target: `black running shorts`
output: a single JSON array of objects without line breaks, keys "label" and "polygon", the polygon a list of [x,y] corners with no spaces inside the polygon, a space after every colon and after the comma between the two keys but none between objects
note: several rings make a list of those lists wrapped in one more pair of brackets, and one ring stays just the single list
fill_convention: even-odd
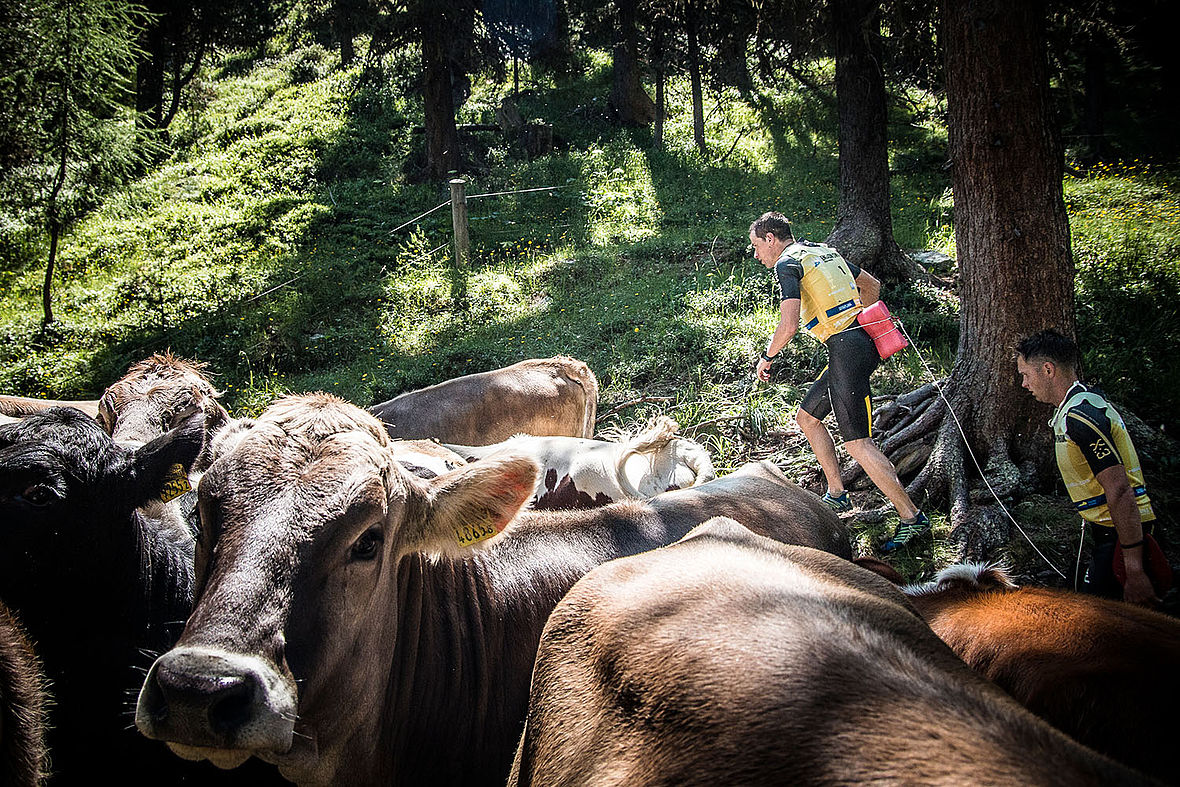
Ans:
[{"label": "black running shorts", "polygon": [[821,420],[833,410],[843,439],[849,441],[872,437],[870,376],[881,362],[873,341],[860,326],[832,335],[826,343],[829,355],[829,362],[803,399],[800,409]]}]

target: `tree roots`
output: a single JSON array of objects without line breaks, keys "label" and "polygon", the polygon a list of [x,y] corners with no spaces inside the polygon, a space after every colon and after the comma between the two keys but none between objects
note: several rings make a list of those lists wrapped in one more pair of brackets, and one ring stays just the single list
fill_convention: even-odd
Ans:
[{"label": "tree roots", "polygon": [[[980,472],[965,443],[955,416],[961,421],[972,408],[970,397],[958,392],[943,379],[887,401],[874,412],[874,422],[878,428],[874,435],[880,448],[893,463],[902,479],[912,477],[905,490],[919,507],[945,506],[949,509],[952,528],[950,536],[958,560],[983,560],[1012,536],[1010,521],[997,501],[1023,492],[1022,474],[1012,460],[1006,440],[998,439],[983,447],[987,463]],[[842,476],[847,486],[856,489],[871,488],[871,482],[856,463],[851,462],[843,468]],[[892,511],[891,505],[862,512],[857,518],[865,522],[876,522]],[[981,477],[985,483],[972,483]]]}]

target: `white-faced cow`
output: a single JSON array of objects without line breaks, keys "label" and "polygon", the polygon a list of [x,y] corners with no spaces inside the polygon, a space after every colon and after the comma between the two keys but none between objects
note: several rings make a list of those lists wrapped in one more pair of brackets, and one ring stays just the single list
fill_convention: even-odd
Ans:
[{"label": "white-faced cow", "polygon": [[[901,588],[932,629],[967,663],[1039,716],[1088,746],[1168,782],[1180,781],[1180,756],[1176,745],[1180,724],[1180,621],[1159,612],[1065,590],[1015,586],[1003,570],[993,565],[967,564],[944,568],[932,582]],[[876,560],[861,563],[900,584],[901,577]]]},{"label": "white-faced cow", "polygon": [[443,443],[473,446],[501,442],[516,434],[562,435],[590,438],[593,434],[597,409],[598,381],[585,362],[564,356],[546,359],[529,359],[504,368],[460,377],[402,395],[368,409],[383,422],[391,437],[402,439],[435,439]]},{"label": "white-faced cow", "polygon": [[532,682],[528,718],[508,785],[514,787],[684,786],[800,784],[809,785],[901,784],[1096,785],[1144,783],[1141,777],[1074,742],[1031,714],[957,660],[889,583],[829,554],[763,539],[733,520],[713,518],[670,547],[606,563],[585,575],[555,608],[543,632]]},{"label": "white-faced cow", "polygon": [[72,407],[81,411],[95,419],[98,415],[98,400],[52,400],[6,395],[0,395],[0,416],[18,419],[54,407]]},{"label": "white-faced cow", "polygon": [[529,456],[539,464],[540,472],[531,503],[535,510],[552,510],[595,507],[627,499],[648,499],[662,492],[699,485],[714,479],[716,475],[707,450],[695,441],[675,436],[679,426],[673,419],[663,416],[638,435],[619,442],[569,437],[520,435],[490,446],[447,446],[471,462],[502,450]]},{"label": "white-faced cow", "polygon": [[46,693],[44,677],[38,660],[20,624],[4,604],[0,601],[0,787],[34,787],[41,784],[47,768],[47,751],[45,741],[46,717]]},{"label": "white-faced cow", "polygon": [[159,653],[174,644],[192,605],[194,538],[186,523],[152,518],[144,513],[145,503],[176,492],[178,482],[201,449],[204,427],[199,414],[137,450],[115,443],[94,420],[73,408],[53,408],[0,427],[0,598],[19,613],[43,663],[53,692],[49,741],[55,783],[82,783],[99,774],[119,774],[120,784],[164,783],[210,776],[211,767],[179,762],[165,747],[145,740],[131,727],[129,711],[149,653]]},{"label": "white-faced cow", "polygon": [[528,681],[540,632],[549,611],[578,577],[605,560],[669,544],[717,510],[737,516],[779,538],[849,554],[848,533],[831,511],[765,464],[702,486],[659,496],[649,503],[627,502],[587,511],[521,512],[535,486],[537,465],[526,457],[501,454],[426,481],[410,475],[397,463],[380,421],[327,394],[285,398],[267,408],[252,428],[217,442],[215,460],[199,486],[202,529],[217,534],[198,548],[197,573],[203,589],[178,646],[155,661],[141,692],[135,723],[149,737],[167,740],[179,754],[232,766],[253,754],[278,765],[283,775],[300,784],[502,785],[526,711]]}]

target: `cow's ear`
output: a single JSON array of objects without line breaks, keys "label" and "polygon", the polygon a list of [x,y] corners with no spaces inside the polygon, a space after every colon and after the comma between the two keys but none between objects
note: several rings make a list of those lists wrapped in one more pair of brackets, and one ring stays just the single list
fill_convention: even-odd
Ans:
[{"label": "cow's ear", "polygon": [[537,463],[530,457],[512,454],[500,454],[460,468],[435,478],[431,483],[430,506],[418,535],[406,533],[413,549],[456,556],[465,554],[486,544],[509,526],[533,495],[539,470]]},{"label": "cow's ear", "polygon": [[190,490],[187,475],[204,442],[204,412],[196,412],[175,428],[139,448],[135,453],[132,462],[132,471],[129,481],[130,487],[124,490],[125,495],[138,506],[153,500],[168,501]]}]

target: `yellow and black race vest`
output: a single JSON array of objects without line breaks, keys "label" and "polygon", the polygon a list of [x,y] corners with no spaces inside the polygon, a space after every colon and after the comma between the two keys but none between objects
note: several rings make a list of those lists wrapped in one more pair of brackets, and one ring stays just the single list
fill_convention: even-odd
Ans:
[{"label": "yellow and black race vest", "polygon": [[855,323],[856,317],[863,308],[861,302],[858,289],[845,261],[835,249],[819,243],[795,243],[784,251],[783,255],[799,262],[804,270],[801,282],[801,320],[803,327],[819,341],[824,342],[833,335]]},{"label": "yellow and black race vest", "polygon": [[1056,460],[1071,499],[1083,519],[1094,524],[1113,527],[1113,522],[1104,491],[1081,449],[1067,434],[1067,419],[1076,418],[1100,434],[1106,434],[1102,424],[1096,423],[1081,405],[1087,404],[1099,411],[1109,420],[1110,441],[1101,438],[1088,448],[1099,457],[1112,450],[1124,468],[1139,509],[1141,520],[1147,522],[1155,518],[1145,486],[1139,459],[1120,415],[1102,396],[1088,389],[1082,383],[1076,383],[1070,390],[1050,421],[1054,434]]}]

